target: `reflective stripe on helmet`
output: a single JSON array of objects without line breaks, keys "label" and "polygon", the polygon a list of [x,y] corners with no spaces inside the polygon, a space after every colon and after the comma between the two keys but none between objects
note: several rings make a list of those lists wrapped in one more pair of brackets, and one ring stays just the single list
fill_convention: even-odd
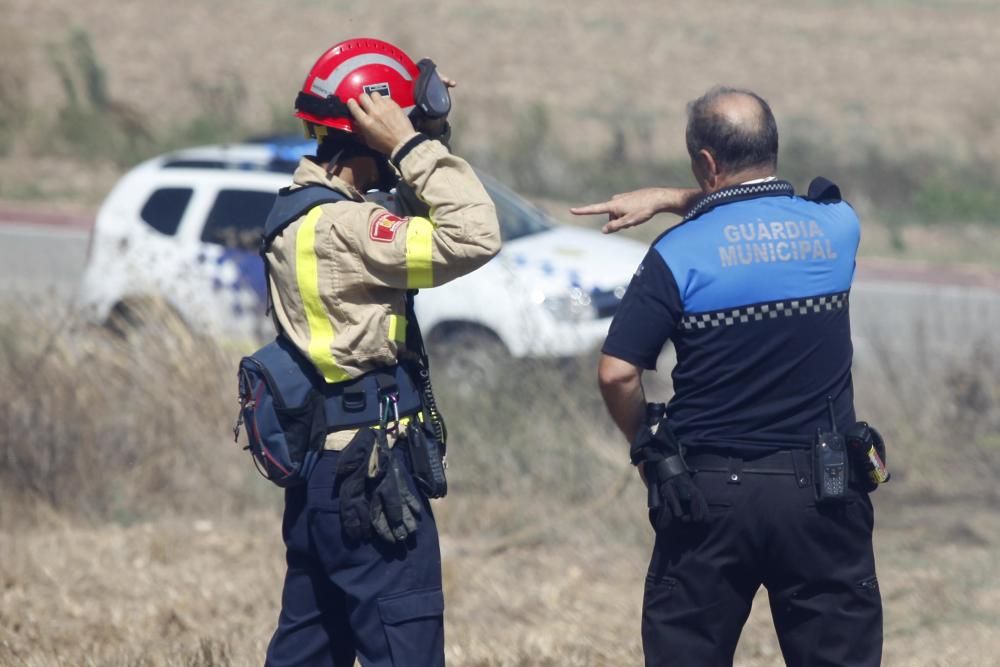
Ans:
[{"label": "reflective stripe on helmet", "polygon": [[421,217],[413,217],[408,219],[406,242],[406,255],[407,285],[408,289],[415,289],[433,287],[433,270],[432,263],[434,223],[429,219]]},{"label": "reflective stripe on helmet", "polygon": [[298,289],[304,306],[309,332],[308,356],[327,382],[336,383],[351,379],[350,375],[337,365],[332,353],[331,346],[335,336],[335,331],[321,300],[319,286],[318,260],[315,251],[316,226],[322,214],[321,208],[317,206],[310,211],[296,233],[296,277]]},{"label": "reflective stripe on helmet", "polygon": [[330,95],[334,95],[336,90],[347,76],[357,69],[368,65],[379,64],[387,66],[394,70],[407,81],[412,81],[413,78],[403,65],[396,60],[386,55],[380,54],[363,54],[351,58],[340,64],[332,70],[326,79],[314,79],[310,88],[311,92],[325,98]]}]

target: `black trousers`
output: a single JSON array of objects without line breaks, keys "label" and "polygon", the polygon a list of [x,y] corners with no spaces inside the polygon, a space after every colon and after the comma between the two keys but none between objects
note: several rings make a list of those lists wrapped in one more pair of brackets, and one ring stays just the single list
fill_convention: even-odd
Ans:
[{"label": "black trousers", "polygon": [[709,467],[697,455],[689,457],[689,465],[712,468],[695,473],[695,482],[709,501],[711,517],[706,523],[695,525],[675,521],[658,530],[643,599],[642,636],[646,666],[731,666],[741,630],[750,612],[752,601],[761,584],[767,588],[776,631],[785,662],[796,667],[874,667],[880,665],[882,642],[882,608],[872,549],[873,509],[867,494],[851,488],[847,502],[836,506],[816,506],[806,452],[784,452],[787,468],[751,461],[712,458]]},{"label": "black trousers", "polygon": [[[391,547],[374,540],[357,545],[346,543],[342,530],[335,472],[339,452],[325,451],[305,485],[286,490],[283,535],[287,550],[287,566],[278,625],[270,642],[265,667],[353,667],[356,657],[363,667],[444,667],[444,652],[442,574],[437,529],[429,503],[425,500],[417,531],[405,544]],[[397,446],[391,452],[405,468],[409,465],[403,447]],[[420,493],[408,478],[413,494]]]}]

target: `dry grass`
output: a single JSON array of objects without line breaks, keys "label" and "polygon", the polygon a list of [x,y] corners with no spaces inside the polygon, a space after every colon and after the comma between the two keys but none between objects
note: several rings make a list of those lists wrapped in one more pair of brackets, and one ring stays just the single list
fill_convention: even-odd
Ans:
[{"label": "dry grass", "polygon": [[[549,110],[549,141],[583,154],[683,160],[683,103],[716,82],[749,86],[771,100],[785,135],[810,136],[833,147],[828,158],[850,164],[861,146],[931,171],[943,164],[989,164],[1000,149],[995,64],[1000,57],[995,36],[1000,6],[987,0],[714,3],[673,5],[647,0],[630,4],[506,2],[415,4],[392,0],[371,6],[298,2],[131,3],[6,0],[0,38],[0,196],[92,211],[121,171],[110,163],[80,164],[46,139],[65,97],[49,57],[75,27],[90,35],[113,103],[126,103],[156,136],[168,136],[207,108],[228,107],[241,127],[266,129],[283,117],[306,68],[330,42],[360,33],[383,37],[436,59],[459,84],[456,116],[462,148],[488,166],[500,150],[532,136],[533,108]],[[238,352],[192,336],[163,315],[154,315],[140,335],[116,338],[27,302],[5,305],[0,331],[0,646],[0,667],[258,665],[276,618],[282,571],[279,491],[258,478],[227,432],[235,409],[233,378]],[[439,389],[453,434],[450,497],[436,505],[444,545],[449,665],[453,667],[632,665],[640,663],[638,624],[642,577],[651,542],[641,488],[626,468],[624,450],[597,399],[588,362],[551,380],[535,369],[517,369],[508,379],[519,401],[483,401]],[[930,344],[906,358],[876,340],[878,364],[857,372],[859,412],[887,432],[894,482],[877,494],[876,547],[886,611],[886,665],[957,667],[993,664],[1000,652],[997,475],[1000,471],[1000,361],[995,343],[961,348],[943,364]],[[992,236],[963,238],[950,230],[906,230],[934,259],[995,261]],[[781,664],[762,593],[742,638],[736,664],[752,667]],[[892,253],[893,238],[874,238],[873,253]],[[653,379],[657,398],[666,398],[668,383]],[[578,176],[569,171],[542,175],[569,182]]]},{"label": "dry grass", "polygon": [[[196,339],[162,315],[125,339],[49,316],[8,320],[0,331],[0,374],[16,380],[0,387],[0,439],[0,665],[23,667],[94,665],[167,667],[259,664],[276,618],[283,563],[279,524],[280,492],[255,476],[247,456],[226,440],[234,401],[231,372],[239,353]],[[516,400],[484,401],[439,389],[452,432],[451,496],[436,505],[444,549],[449,664],[458,667],[630,665],[641,662],[638,629],[642,577],[651,542],[640,484],[628,474],[624,450],[596,400],[590,361],[552,373],[511,370]],[[1000,442],[1000,363],[989,347],[971,350],[956,364],[905,363],[884,349],[886,367],[866,369],[857,376],[859,413],[880,423],[889,438],[894,481],[877,496],[877,554],[886,609],[886,665],[987,665],[998,648],[994,627],[1000,604],[995,480]],[[751,667],[781,664],[762,592],[740,644],[736,664]],[[654,380],[653,392],[668,391]]]},{"label": "dry grass", "polygon": [[[33,316],[8,318],[0,327],[0,364],[5,382],[0,392],[0,411],[2,459],[0,481],[7,492],[0,513],[0,524],[9,525],[35,521],[35,507],[81,517],[129,523],[165,513],[197,510],[206,503],[220,510],[237,508],[244,500],[242,475],[235,471],[236,457],[218,458],[232,448],[220,427],[233,417],[235,361],[215,344],[191,334],[170,310],[147,306],[142,330],[125,337],[96,329],[74,318],[68,309],[52,307]],[[7,303],[6,312],[17,312],[17,307]]]},{"label": "dry grass", "polygon": [[[990,0],[784,1],[666,4],[649,0],[620,5],[591,0],[569,3],[540,3],[527,0],[490,0],[470,4],[449,0],[418,7],[402,0],[386,0],[377,5],[299,1],[281,3],[221,1],[204,4],[112,1],[6,0],[0,44],[0,83],[20,77],[14,98],[28,110],[10,154],[0,161],[0,196],[31,194],[93,208],[114,181],[117,171],[104,165],[83,169],[57,144],[37,151],[68,96],[51,61],[75,29],[90,35],[98,62],[103,66],[110,102],[128,107],[154,135],[164,138],[207,111],[219,110],[228,125],[266,132],[278,118],[287,119],[295,92],[311,62],[334,41],[361,34],[390,39],[417,55],[430,55],[461,85],[456,92],[456,120],[463,151],[486,159],[532,134],[532,110],[540,104],[550,112],[551,138],[583,154],[683,160],[684,103],[717,82],[755,88],[773,103],[783,132],[822,143],[824,167],[847,158],[864,163],[866,150],[880,151],[903,165],[918,158],[931,173],[942,164],[991,164],[1000,150],[995,65],[1000,59],[1000,42],[995,37],[1000,7]],[[806,180],[812,174],[788,174]]]}]

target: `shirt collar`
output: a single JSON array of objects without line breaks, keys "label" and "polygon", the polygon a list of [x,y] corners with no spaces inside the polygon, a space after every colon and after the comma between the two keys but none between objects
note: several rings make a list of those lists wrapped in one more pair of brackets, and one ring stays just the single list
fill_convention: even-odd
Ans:
[{"label": "shirt collar", "polygon": [[298,186],[321,185],[341,193],[355,201],[364,201],[363,195],[355,188],[339,177],[328,173],[325,168],[319,165],[312,156],[306,156],[301,158],[293,174],[293,182]]},{"label": "shirt collar", "polygon": [[789,182],[771,177],[764,179],[757,179],[753,182],[743,183],[725,188],[705,196],[698,200],[685,216],[684,221],[691,220],[720,205],[724,204],[767,196],[794,196],[794,188]]},{"label": "shirt collar", "polygon": [[754,184],[770,182],[776,180],[776,176],[773,175],[771,176],[750,180],[740,183],[740,185],[750,185]]}]

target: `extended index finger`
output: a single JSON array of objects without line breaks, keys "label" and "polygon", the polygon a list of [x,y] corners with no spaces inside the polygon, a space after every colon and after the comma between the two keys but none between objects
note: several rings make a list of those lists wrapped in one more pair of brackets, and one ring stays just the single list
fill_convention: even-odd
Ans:
[{"label": "extended index finger", "polygon": [[607,214],[612,212],[611,207],[611,202],[603,202],[594,204],[577,207],[573,207],[569,209],[572,214],[577,215],[584,215]]}]

